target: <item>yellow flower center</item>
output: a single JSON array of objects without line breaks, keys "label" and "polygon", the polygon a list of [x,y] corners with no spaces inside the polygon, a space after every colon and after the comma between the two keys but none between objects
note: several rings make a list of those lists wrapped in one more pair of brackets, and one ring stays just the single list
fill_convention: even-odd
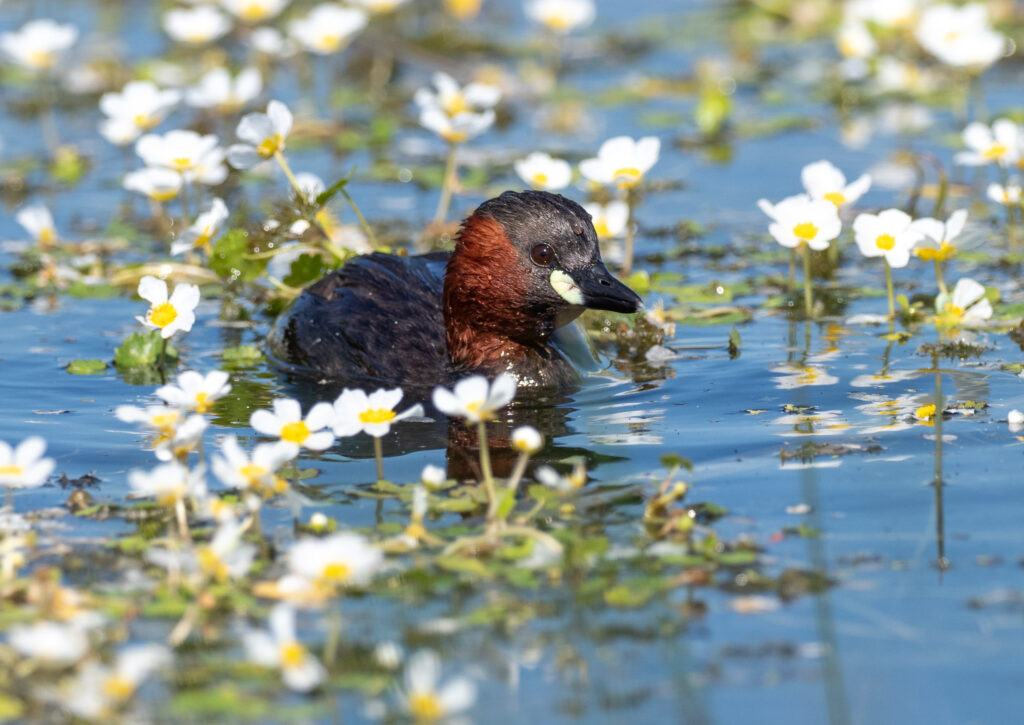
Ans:
[{"label": "yellow flower center", "polygon": [[832,202],[837,208],[841,206],[847,202],[846,197],[840,192],[830,192],[832,193],[825,194],[823,198],[828,201]]},{"label": "yellow flower center", "polygon": [[260,21],[269,16],[269,10],[263,2],[251,2],[240,9],[240,17],[245,20],[251,22],[255,22]]},{"label": "yellow flower center", "polygon": [[210,226],[204,227],[202,232],[196,239],[193,246],[196,248],[202,247],[208,244],[211,240],[215,230]]},{"label": "yellow flower center", "polygon": [[24,474],[24,467],[12,464],[10,465],[6,465],[0,466],[0,476],[16,476]]},{"label": "yellow flower center", "polygon": [[887,251],[892,250],[895,245],[895,238],[889,234],[881,234],[876,239],[876,246],[880,249]]},{"label": "yellow flower center", "polygon": [[468,112],[472,110],[468,104],[463,93],[459,92],[444,100],[443,107],[446,114],[450,117],[454,117],[461,113]]},{"label": "yellow flower center", "polygon": [[641,180],[643,175],[641,171],[634,167],[625,167],[616,170],[613,175],[613,179],[620,187],[629,188],[636,186]]},{"label": "yellow flower center", "polygon": [[317,38],[316,44],[319,49],[326,52],[334,52],[338,50],[341,44],[342,36],[337,34],[324,33]]},{"label": "yellow flower center", "polygon": [[915,410],[914,416],[925,421],[936,416],[936,407],[934,403],[921,406]]},{"label": "yellow flower center", "polygon": [[542,187],[548,183],[548,175],[544,173],[539,172],[532,175],[532,179],[531,182],[533,186],[538,187]]},{"label": "yellow flower center", "polygon": [[446,11],[454,17],[460,20],[468,19],[477,15],[480,9],[482,0],[444,0],[444,6]]},{"label": "yellow flower center", "polygon": [[186,157],[177,157],[171,160],[171,163],[177,171],[184,171],[192,167],[194,163],[193,159]]},{"label": "yellow flower center", "polygon": [[52,67],[56,61],[56,55],[48,51],[37,50],[29,53],[28,58],[28,64],[35,68],[44,69]]},{"label": "yellow flower center", "polygon": [[1008,149],[1005,145],[998,143],[994,143],[980,155],[987,160],[995,160],[1000,158],[1006,154]]},{"label": "yellow flower center", "polygon": [[310,436],[310,430],[304,421],[298,421],[296,422],[286,423],[281,430],[280,436],[283,441],[299,444],[303,443]]},{"label": "yellow flower center", "polygon": [[41,246],[48,246],[53,244],[56,240],[57,236],[55,230],[51,227],[45,227],[38,232],[38,241]]},{"label": "yellow flower center", "polygon": [[107,678],[104,682],[102,688],[103,692],[108,698],[118,701],[124,701],[131,697],[135,690],[135,685],[124,676],[115,674]]},{"label": "yellow flower center", "polygon": [[148,114],[140,114],[135,115],[133,119],[133,124],[141,129],[149,129],[153,124],[153,118]]},{"label": "yellow flower center", "polygon": [[386,423],[394,419],[397,415],[394,411],[383,408],[368,409],[361,412],[358,417],[361,422],[371,424]]},{"label": "yellow flower center", "polygon": [[149,312],[148,319],[150,323],[162,329],[174,322],[178,315],[177,311],[170,302],[163,302],[151,308]]},{"label": "yellow flower center", "polygon": [[340,583],[347,580],[351,573],[350,567],[343,563],[339,562],[333,562],[324,566],[321,575],[321,579],[329,582]]},{"label": "yellow flower center", "polygon": [[197,558],[201,572],[207,577],[221,583],[227,581],[229,577],[229,572],[228,568],[215,552],[208,547],[202,547],[197,552]]},{"label": "yellow flower center", "polygon": [[148,195],[153,199],[157,201],[168,201],[176,197],[178,193],[178,189],[173,187],[163,188],[155,187],[150,190]]},{"label": "yellow flower center", "polygon": [[292,641],[280,646],[280,656],[282,667],[288,669],[300,667],[305,657],[305,648],[298,642]]},{"label": "yellow flower center", "polygon": [[265,468],[256,464],[248,463],[237,470],[239,474],[248,481],[249,485],[254,485],[268,474],[270,472]]},{"label": "yellow flower center", "polygon": [[544,24],[553,31],[561,33],[570,30],[573,26],[572,20],[568,15],[554,14],[548,14],[543,20]]},{"label": "yellow flower center", "polygon": [[198,392],[195,397],[195,409],[197,413],[204,413],[211,409],[214,402],[209,400],[209,395],[205,392]]},{"label": "yellow flower center", "polygon": [[956,247],[947,241],[943,241],[939,247],[922,247],[915,250],[918,256],[925,261],[930,261],[934,260],[943,261],[947,260],[956,255]]},{"label": "yellow flower center", "polygon": [[944,308],[944,312],[948,315],[953,316],[958,318],[963,316],[965,314],[965,310],[951,302],[947,302]]},{"label": "yellow flower center", "polygon": [[178,413],[172,411],[167,413],[157,414],[150,419],[150,424],[155,428],[163,430],[170,430],[179,419]]},{"label": "yellow flower center", "polygon": [[468,138],[468,134],[463,131],[459,131],[449,128],[442,131],[441,135],[449,144],[456,144],[465,142]]},{"label": "yellow flower center", "polygon": [[419,540],[426,535],[426,530],[420,521],[415,521],[405,528],[405,534],[412,538]]},{"label": "yellow flower center", "polygon": [[606,220],[602,218],[594,219],[593,225],[596,233],[599,238],[606,238],[612,236]]},{"label": "yellow flower center", "polygon": [[810,222],[803,222],[794,226],[793,233],[797,238],[806,242],[815,239],[819,231],[816,225]]},{"label": "yellow flower center", "polygon": [[409,707],[410,713],[415,720],[420,721],[436,721],[443,717],[444,711],[439,698],[433,693],[414,693],[409,698]]},{"label": "yellow flower center", "polygon": [[284,140],[281,135],[276,133],[271,136],[263,140],[257,148],[257,153],[264,158],[269,158],[279,151],[283,146]]}]

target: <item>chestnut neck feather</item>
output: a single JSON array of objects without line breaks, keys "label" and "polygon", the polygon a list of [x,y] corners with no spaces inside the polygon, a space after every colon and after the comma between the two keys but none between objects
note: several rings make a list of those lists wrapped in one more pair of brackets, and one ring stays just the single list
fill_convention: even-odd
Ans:
[{"label": "chestnut neck feather", "polygon": [[444,317],[449,358],[455,367],[499,371],[523,358],[531,349],[537,350],[545,346],[554,328],[554,312],[531,305],[526,271],[522,269],[519,255],[499,222],[491,218],[473,215],[464,222],[446,270],[444,282]]}]

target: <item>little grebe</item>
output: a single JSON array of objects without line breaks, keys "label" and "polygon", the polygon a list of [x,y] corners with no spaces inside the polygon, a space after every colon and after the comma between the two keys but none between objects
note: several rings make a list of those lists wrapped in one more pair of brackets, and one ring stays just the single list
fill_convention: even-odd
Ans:
[{"label": "little grebe", "polygon": [[638,295],[611,275],[601,260],[597,236],[589,215],[581,206],[562,196],[545,192],[507,192],[482,204],[461,226],[453,251],[405,257],[376,253],[358,257],[308,287],[275,326],[268,341],[271,353],[294,371],[364,383],[387,382],[413,386],[434,386],[477,372],[492,377],[501,372],[511,372],[523,387],[564,388],[578,379],[577,371],[552,344],[552,333],[588,308],[626,313],[636,312],[642,304]]}]

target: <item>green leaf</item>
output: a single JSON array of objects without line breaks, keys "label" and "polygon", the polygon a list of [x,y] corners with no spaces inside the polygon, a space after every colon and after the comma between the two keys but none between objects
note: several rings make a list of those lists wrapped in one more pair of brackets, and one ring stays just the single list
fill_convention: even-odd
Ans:
[{"label": "green leaf", "polygon": [[322,256],[315,254],[303,253],[291,263],[289,274],[281,280],[287,285],[297,288],[303,287],[307,284],[323,276],[327,269]]},{"label": "green leaf", "polygon": [[347,175],[333,184],[318,195],[315,201],[317,206],[322,207],[327,203],[340,191],[346,186],[353,176],[356,170],[354,165]]},{"label": "green leaf", "polygon": [[515,506],[516,501],[514,493],[509,489],[504,489],[498,496],[499,499],[497,511],[497,516],[501,519],[505,519]]},{"label": "green leaf", "polygon": [[239,345],[224,349],[221,355],[223,361],[234,366],[251,366],[265,359],[262,353],[256,346],[250,345]]},{"label": "green leaf", "polygon": [[627,580],[619,585],[605,591],[604,596],[605,602],[611,606],[630,608],[638,607],[647,603],[651,597],[663,590],[665,586],[663,578],[658,577],[638,577]]},{"label": "green leaf", "polygon": [[[132,368],[152,366],[157,364],[163,342],[159,331],[153,330],[147,332],[130,334],[116,350],[115,348],[114,359],[115,365],[120,368]],[[166,351],[166,359],[169,361],[178,359],[178,351],[168,343]]]},{"label": "green leaf", "polygon": [[738,329],[734,326],[729,333],[728,342],[728,351],[730,359],[735,359],[739,357],[742,340]]},{"label": "green leaf", "polygon": [[214,244],[213,251],[209,264],[211,269],[220,277],[230,281],[236,280],[251,281],[260,275],[268,264],[266,259],[249,259],[249,233],[242,229],[233,229],[225,234]]},{"label": "green leaf", "polygon": [[491,578],[493,575],[481,561],[475,558],[456,556],[441,556],[436,559],[436,564],[443,569],[455,572],[472,574],[472,575],[483,578]]},{"label": "green leaf", "polygon": [[96,359],[78,359],[70,362],[67,366],[68,373],[75,375],[94,375],[103,373],[107,367],[107,362]]},{"label": "green leaf", "polygon": [[692,471],[693,467],[692,462],[688,459],[673,453],[661,456],[660,461],[663,467],[670,469],[678,467],[686,469],[688,471]]}]

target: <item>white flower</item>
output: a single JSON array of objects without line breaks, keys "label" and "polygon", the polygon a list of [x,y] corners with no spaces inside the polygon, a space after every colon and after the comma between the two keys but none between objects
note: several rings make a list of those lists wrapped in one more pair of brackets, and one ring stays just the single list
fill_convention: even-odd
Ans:
[{"label": "white flower", "polygon": [[52,215],[48,209],[42,204],[37,204],[20,209],[15,219],[31,236],[37,243],[45,247],[57,242],[58,236]]},{"label": "white flower", "polygon": [[476,688],[473,682],[465,677],[456,677],[439,689],[441,674],[441,663],[437,654],[430,650],[422,650],[415,653],[409,657],[404,670],[403,687],[399,695],[401,707],[414,721],[422,723],[440,721],[469,710],[476,702]]},{"label": "white flower", "polygon": [[460,143],[478,135],[491,126],[495,119],[494,107],[501,98],[500,88],[488,84],[470,83],[463,88],[450,76],[444,73],[436,73],[433,77],[434,88],[420,88],[413,99],[420,109],[420,124],[429,130],[433,131],[450,143]]},{"label": "white flower", "polygon": [[115,413],[116,417],[123,422],[139,424],[157,433],[159,437],[168,437],[173,436],[174,432],[183,421],[185,417],[184,411],[179,408],[162,405],[149,406],[145,408],[126,405],[116,407]]},{"label": "white flower", "polygon": [[429,464],[423,467],[421,474],[421,482],[428,488],[438,488],[446,481],[446,474],[444,469],[440,467]]},{"label": "white flower", "polygon": [[926,8],[915,31],[915,36],[923,48],[947,65],[969,68],[977,72],[989,66],[1005,54],[1010,44],[1006,37],[992,29],[988,22],[986,5],[980,1],[959,7],[948,4],[937,4]]},{"label": "white flower", "polygon": [[773,238],[784,247],[795,248],[805,244],[814,250],[822,250],[828,247],[830,242],[839,236],[842,226],[835,203],[821,199],[814,200],[804,194],[787,198],[773,206],[764,199],[758,202],[760,208],[773,220],[769,227],[769,231]]},{"label": "white flower", "polygon": [[48,19],[41,19],[28,22],[17,32],[0,34],[0,50],[16,63],[26,68],[34,70],[50,70],[56,66],[64,52],[72,46],[78,37],[78,30],[70,25],[62,25]]},{"label": "white flower", "polygon": [[1005,206],[1015,206],[1021,204],[1022,194],[1022,188],[1016,181],[1012,181],[1005,186],[1000,184],[992,183],[987,187],[986,194],[989,199]]},{"label": "white flower", "polygon": [[[309,202],[313,203],[322,192],[326,190],[326,184],[321,178],[312,173],[307,172],[303,172],[295,175],[297,185],[302,194]],[[306,221],[300,219],[296,224]],[[294,224],[292,230],[292,232],[295,232]]]},{"label": "white flower", "polygon": [[995,162],[1005,167],[1015,164],[1021,157],[1021,135],[1019,127],[1010,119],[999,119],[993,123],[991,127],[979,122],[973,122],[964,129],[962,138],[969,151],[957,153],[954,158],[955,162],[962,165],[977,166]]},{"label": "white flower", "polygon": [[187,182],[199,176],[201,169],[223,164],[222,149],[218,149],[218,139],[214,134],[202,136],[192,131],[182,130],[173,130],[164,135],[148,134],[139,139],[135,147],[137,153],[147,166],[170,169],[182,174]]},{"label": "white flower", "polygon": [[531,20],[543,25],[550,30],[559,34],[566,34],[578,27],[586,26],[593,22],[595,15],[595,9],[593,0],[528,0],[524,8],[527,17]]},{"label": "white flower", "polygon": [[169,298],[167,284],[162,280],[148,275],[141,278],[138,288],[138,295],[151,304],[144,318],[137,315],[136,319],[149,328],[160,329],[162,338],[167,339],[179,330],[185,332],[190,331],[195,321],[194,311],[200,300],[199,288],[195,285],[185,283],[177,285]]},{"label": "white flower", "polygon": [[221,5],[229,12],[238,18],[248,23],[256,24],[270,19],[277,16],[288,4],[289,0],[221,0]]},{"label": "white flower", "polygon": [[221,583],[243,577],[248,573],[258,551],[254,545],[242,543],[243,528],[233,519],[229,518],[220,524],[209,544],[195,548],[193,560],[186,567],[201,574],[204,578]]},{"label": "white flower", "polygon": [[294,55],[295,51],[294,44],[286,40],[280,31],[272,27],[258,27],[253,30],[249,38],[249,43],[256,52],[271,56],[282,57]]},{"label": "white flower", "polygon": [[128,173],[125,177],[123,185],[126,190],[138,192],[156,201],[164,202],[174,199],[180,191],[183,183],[182,175],[176,171],[170,169],[147,167],[147,168]]},{"label": "white flower", "polygon": [[788,363],[772,368],[771,372],[784,374],[773,379],[778,389],[794,389],[811,386],[825,386],[837,384],[840,380],[836,376],[829,374],[825,368],[819,365],[802,365],[798,363]]},{"label": "white flower", "polygon": [[349,0],[349,4],[359,7],[368,12],[375,14],[384,14],[393,12],[399,7],[409,2],[409,0]]},{"label": "white flower", "polygon": [[433,404],[439,411],[449,416],[466,418],[468,423],[476,423],[489,420],[494,417],[497,411],[510,403],[514,398],[517,386],[516,378],[506,373],[501,373],[489,384],[486,378],[480,375],[470,376],[459,381],[452,391],[439,386],[433,392]]},{"label": "white flower", "polygon": [[920,229],[913,226],[911,217],[899,209],[888,209],[877,215],[863,213],[857,216],[853,224],[857,246],[865,257],[884,257],[890,267],[897,268],[905,267],[909,263],[911,249],[915,246],[921,235]]},{"label": "white flower", "polygon": [[373,658],[375,663],[379,666],[387,670],[396,670],[401,664],[404,654],[402,647],[398,644],[392,641],[386,641],[377,644],[373,651]]},{"label": "white flower", "polygon": [[133,81],[126,84],[121,91],[104,93],[100,98],[99,107],[102,113],[108,117],[108,123],[130,122],[139,132],[152,129],[162,122],[181,99],[181,92],[173,89],[161,90],[154,83],[147,81]]},{"label": "white flower", "polygon": [[233,80],[227,68],[218,67],[209,71],[200,78],[197,84],[186,91],[186,100],[189,105],[198,108],[215,110],[220,113],[234,113],[258,97],[263,87],[262,75],[257,67],[246,67]]},{"label": "white flower", "polygon": [[910,26],[917,14],[921,0],[850,0],[844,4],[844,17],[845,21],[870,22],[886,28],[898,28]]},{"label": "white flower", "polygon": [[100,134],[109,142],[120,147],[126,146],[136,141],[141,133],[141,131],[130,118],[106,118],[99,123],[98,129]]},{"label": "white flower", "polygon": [[660,152],[660,140],[652,136],[644,137],[638,140],[625,136],[618,136],[605,141],[600,148],[597,157],[584,160],[579,165],[581,174],[589,180],[599,184],[615,184],[622,188],[632,188],[639,184],[658,160]]},{"label": "white flower", "polygon": [[444,0],[443,4],[446,12],[457,20],[468,20],[479,15],[483,0]]},{"label": "white flower", "polygon": [[154,452],[158,460],[165,462],[177,459],[181,460],[194,450],[202,439],[203,434],[208,426],[206,419],[200,415],[191,415],[184,419],[174,430],[172,435],[159,437],[154,448]]},{"label": "white flower", "polygon": [[307,50],[322,55],[327,55],[336,53],[346,48],[351,38],[367,25],[367,15],[359,9],[345,7],[332,3],[317,5],[306,17],[290,22],[289,31],[290,36]]},{"label": "white flower", "polygon": [[592,203],[584,205],[584,209],[591,215],[594,228],[599,239],[611,239],[623,236],[627,228],[629,213],[629,208],[626,202],[618,200],[614,200],[605,204]]},{"label": "white flower", "polygon": [[329,587],[342,586],[364,586],[372,579],[383,563],[383,554],[364,537],[353,533],[339,533],[323,538],[304,538],[295,543],[288,554],[289,568],[291,572],[312,582]]},{"label": "white flower", "polygon": [[855,59],[866,59],[876,54],[878,50],[877,43],[864,23],[856,21],[849,21],[841,24],[835,40],[840,53],[846,58]]},{"label": "white flower", "polygon": [[276,491],[276,472],[294,456],[294,448],[289,444],[280,442],[259,444],[254,448],[251,457],[243,451],[234,435],[228,435],[222,441],[219,454],[214,455],[212,459],[212,471],[224,485],[244,490],[267,491]]},{"label": "white flower", "polygon": [[286,105],[273,99],[268,105],[265,113],[251,113],[243,117],[237,126],[236,133],[239,138],[248,143],[231,145],[227,150],[228,160],[231,165],[240,169],[248,169],[284,150],[286,139],[292,128],[293,117]]},{"label": "white flower", "polygon": [[803,167],[801,174],[802,183],[808,195],[813,199],[824,199],[833,203],[838,208],[856,201],[870,188],[871,178],[869,174],[863,174],[855,181],[847,185],[845,174],[827,160],[822,160]]},{"label": "white flower", "polygon": [[218,370],[211,371],[205,376],[196,371],[188,370],[179,374],[175,384],[164,385],[155,391],[155,395],[170,405],[186,411],[194,411],[201,414],[209,411],[215,401],[225,396],[231,390],[228,373]]},{"label": "white flower", "polygon": [[109,668],[94,662],[88,662],[80,668],[77,675],[59,704],[77,717],[99,722],[105,721],[109,722],[117,720],[115,711],[127,702],[146,678],[156,669],[170,665],[172,658],[170,651],[161,644],[145,644],[131,646],[119,652],[113,668]]},{"label": "white flower", "polygon": [[1024,430],[1024,413],[1016,409],[1012,409],[1007,416],[1007,421],[1010,431],[1015,433]]},{"label": "white flower", "polygon": [[572,179],[572,170],[570,165],[566,160],[552,158],[549,154],[538,152],[533,152],[525,158],[514,162],[514,168],[516,172],[523,181],[535,189],[551,191],[557,191],[563,189],[569,185]]},{"label": "white flower", "polygon": [[914,221],[912,225],[922,236],[917,242],[914,251],[921,259],[928,261],[936,259],[945,260],[953,256],[956,252],[956,247],[953,242],[963,230],[968,216],[967,209],[962,209],[953,212],[945,223],[932,218],[923,218]]},{"label": "white flower", "polygon": [[163,17],[163,27],[172,40],[182,43],[193,44],[204,44],[220,38],[225,35],[231,30],[232,24],[230,19],[215,8],[203,4],[194,8],[175,8],[166,12]]},{"label": "white flower", "polygon": [[293,608],[284,604],[277,604],[271,612],[269,618],[269,631],[250,630],[243,634],[243,643],[249,658],[257,664],[281,670],[284,681],[289,688],[298,692],[308,692],[316,688],[325,678],[327,673],[322,664],[298,641],[295,630],[295,613]]},{"label": "white flower", "polygon": [[939,295],[936,299],[936,308],[943,317],[946,324],[971,326],[980,324],[992,317],[993,311],[990,303],[985,296],[985,287],[971,278],[962,278],[957,283],[951,295]]},{"label": "white flower", "polygon": [[53,459],[43,457],[46,447],[44,439],[37,436],[32,436],[25,439],[14,449],[4,441],[0,441],[0,485],[15,488],[34,488],[43,484],[56,465]]},{"label": "white flower", "polygon": [[423,415],[423,406],[418,404],[399,414],[393,410],[403,396],[402,389],[396,388],[391,390],[380,389],[369,395],[362,390],[345,389],[334,403],[334,415],[333,430],[335,435],[339,437],[351,436],[363,432],[378,438],[388,434],[392,424],[409,417]]},{"label": "white flower", "polygon": [[256,410],[250,418],[250,426],[261,434],[278,438],[283,442],[291,446],[292,453],[291,457],[297,456],[300,446],[314,451],[321,451],[330,447],[334,442],[334,435],[329,431],[324,429],[330,427],[334,417],[334,410],[330,403],[323,402],[315,404],[304,419],[301,414],[301,406],[297,400],[286,398],[273,400],[273,412],[266,410]]},{"label": "white flower", "polygon": [[201,247],[207,247],[210,243],[220,232],[229,215],[228,209],[221,198],[214,198],[209,209],[200,214],[194,223],[182,233],[180,239],[172,243],[171,254],[176,255]]},{"label": "white flower", "polygon": [[176,461],[160,464],[150,471],[135,469],[128,472],[128,483],[134,495],[140,497],[154,497],[159,505],[169,506],[188,497],[197,497],[205,493],[206,489],[204,471],[201,467],[193,471]]},{"label": "white flower", "polygon": [[462,143],[481,134],[493,125],[495,118],[494,111],[490,109],[479,113],[465,112],[453,117],[448,115],[438,107],[429,107],[421,110],[419,121],[423,127],[435,133],[450,144]]},{"label": "white flower", "polygon": [[21,656],[33,658],[50,667],[66,667],[79,661],[88,651],[89,645],[85,631],[77,625],[44,621],[29,625],[14,625],[8,631],[8,642]]},{"label": "white flower", "polygon": [[513,448],[523,453],[534,454],[542,448],[543,444],[543,437],[539,431],[531,426],[522,426],[515,429],[512,433],[511,439]]},{"label": "white flower", "polygon": [[581,488],[587,483],[587,474],[584,461],[580,458],[574,465],[572,472],[568,475],[559,474],[555,469],[549,466],[540,466],[535,472],[536,479],[544,485],[561,492],[572,492]]}]

